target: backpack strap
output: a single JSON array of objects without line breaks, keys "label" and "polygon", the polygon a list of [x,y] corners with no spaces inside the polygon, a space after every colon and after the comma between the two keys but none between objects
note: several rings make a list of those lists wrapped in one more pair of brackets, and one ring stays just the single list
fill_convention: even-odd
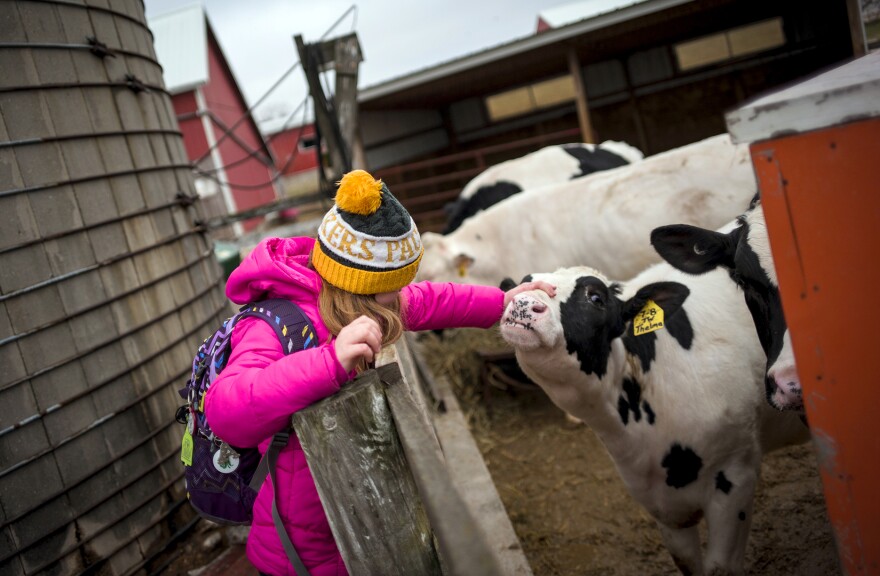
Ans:
[{"label": "backpack strap", "polygon": [[299,306],[289,300],[281,299],[270,299],[264,301],[248,304],[240,309],[241,317],[257,317],[263,319],[273,328],[281,343],[285,355],[308,348],[317,346],[315,330],[311,322]]},{"label": "backpack strap", "polygon": [[266,454],[266,458],[269,462],[268,467],[272,482],[273,495],[272,504],[272,511],[273,521],[286,554],[294,569],[297,576],[310,576],[310,574],[300,558],[284,526],[277,507],[276,488],[276,473],[277,459],[281,450],[287,443],[289,439],[289,432],[280,432],[275,434]]},{"label": "backpack strap", "polygon": [[[272,299],[246,305],[240,309],[239,318],[254,317],[263,319],[272,327],[278,337],[285,355],[309,348],[317,346],[317,340],[312,323],[298,305],[285,299]],[[271,476],[273,493],[272,500],[272,511],[273,521],[286,554],[298,576],[311,576],[301,560],[285,528],[278,512],[276,500],[276,473],[277,459],[282,449],[287,445],[290,435],[290,428],[275,434],[266,452],[258,464],[250,483],[252,489],[258,492],[267,475]]]}]

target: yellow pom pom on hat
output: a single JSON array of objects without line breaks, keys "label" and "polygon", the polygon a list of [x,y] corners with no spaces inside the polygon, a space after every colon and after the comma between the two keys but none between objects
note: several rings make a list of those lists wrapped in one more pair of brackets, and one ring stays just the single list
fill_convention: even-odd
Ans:
[{"label": "yellow pom pom on hat", "polygon": [[355,170],[344,175],[339,184],[333,206],[324,217],[318,230],[317,239],[312,255],[312,263],[323,280],[341,289],[358,294],[373,294],[395,291],[410,283],[417,273],[423,252],[419,233],[410,215],[381,180],[376,180],[367,171]]}]

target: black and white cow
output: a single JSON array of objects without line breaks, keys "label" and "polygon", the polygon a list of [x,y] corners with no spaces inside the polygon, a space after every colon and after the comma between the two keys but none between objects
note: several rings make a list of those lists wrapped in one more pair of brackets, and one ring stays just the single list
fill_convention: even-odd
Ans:
[{"label": "black and white cow", "polygon": [[[692,277],[663,262],[649,268],[628,282],[613,282],[597,270],[586,267],[567,268],[526,278],[550,282],[558,291],[553,299],[540,290],[517,294],[501,318],[501,335],[514,348],[520,368],[561,408],[589,425],[605,445],[631,495],[657,520],[663,539],[677,566],[685,574],[741,574],[762,456],[765,452],[809,439],[808,429],[795,414],[778,414],[761,399],[764,355],[740,293],[726,272],[720,270]],[[704,516],[710,529],[705,559],[701,551],[698,523]]]},{"label": "black and white cow", "polygon": [[736,283],[741,287],[767,358],[765,388],[766,398],[770,405],[779,410],[792,410],[804,413],[802,388],[798,375],[789,333],[783,311],[775,268],[760,200],[756,197],[748,211],[738,219],[736,227],[731,230],[713,231],[689,225],[671,225],[659,227],[651,233],[651,243],[663,258],[678,269],[693,274],[702,274],[720,266],[728,270]]},{"label": "black and white cow", "polygon": [[640,150],[624,142],[605,141],[600,144],[576,143],[548,146],[526,155],[491,166],[473,179],[465,186],[457,199],[444,207],[447,213],[447,224],[442,234],[447,234],[457,229],[464,220],[509,197],[525,190],[578,178],[598,171],[610,169],[641,160],[644,156]]}]

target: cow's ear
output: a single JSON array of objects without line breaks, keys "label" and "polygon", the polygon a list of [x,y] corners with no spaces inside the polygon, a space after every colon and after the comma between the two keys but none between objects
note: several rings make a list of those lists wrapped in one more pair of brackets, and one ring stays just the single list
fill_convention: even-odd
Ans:
[{"label": "cow's ear", "polygon": [[420,238],[422,245],[426,250],[431,249],[432,252],[444,252],[447,250],[446,243],[443,236],[434,232],[427,231],[420,234]]},{"label": "cow's ear", "polygon": [[505,292],[517,286],[516,282],[510,277],[505,277],[501,282],[499,286],[500,289]]},{"label": "cow's ear", "polygon": [[624,323],[629,322],[645,307],[649,300],[654,301],[663,311],[666,318],[671,317],[680,309],[690,293],[689,287],[677,282],[657,282],[645,286],[638,290],[636,294],[624,303],[622,313]]},{"label": "cow's ear", "polygon": [[651,244],[661,257],[677,269],[692,274],[700,274],[708,272],[720,265],[729,269],[733,269],[736,246],[741,228],[737,228],[728,234],[712,231],[689,225],[668,225],[653,229],[650,238]]},{"label": "cow's ear", "polygon": [[452,261],[453,265],[457,272],[457,274],[460,278],[464,278],[467,274],[468,270],[474,263],[474,258],[463,253],[459,253]]}]

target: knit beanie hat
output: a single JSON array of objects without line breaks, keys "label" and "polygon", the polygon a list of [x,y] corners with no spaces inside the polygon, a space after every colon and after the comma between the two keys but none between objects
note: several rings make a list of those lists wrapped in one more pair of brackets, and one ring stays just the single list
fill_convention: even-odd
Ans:
[{"label": "knit beanie hat", "polygon": [[362,170],[355,170],[344,175],[340,182],[335,198],[335,204],[324,217],[318,231],[318,237],[312,255],[312,263],[323,280],[341,289],[357,294],[373,294],[395,291],[409,284],[416,275],[423,252],[419,233],[410,215],[391,193],[384,183]]}]

